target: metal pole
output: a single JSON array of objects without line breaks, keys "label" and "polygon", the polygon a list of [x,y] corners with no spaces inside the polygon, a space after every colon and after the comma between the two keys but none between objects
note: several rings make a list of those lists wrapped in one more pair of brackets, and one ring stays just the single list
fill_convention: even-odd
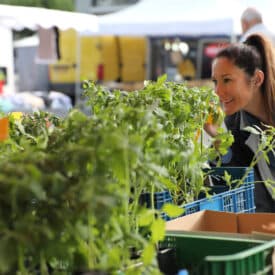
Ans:
[{"label": "metal pole", "polygon": [[81,66],[81,40],[80,42],[81,37],[77,31],[76,32],[76,60],[75,77],[75,105],[77,105],[79,103],[81,94],[81,82],[80,78]]},{"label": "metal pole", "polygon": [[143,65],[146,66],[146,80],[152,80],[152,63],[151,65],[152,59],[152,48],[151,50],[152,45],[150,37],[146,37],[146,49],[147,47],[146,56],[146,64]]}]

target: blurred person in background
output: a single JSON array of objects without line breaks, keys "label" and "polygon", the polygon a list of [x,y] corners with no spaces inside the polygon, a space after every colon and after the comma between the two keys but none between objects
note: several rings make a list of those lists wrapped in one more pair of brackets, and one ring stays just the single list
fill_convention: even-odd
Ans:
[{"label": "blurred person in background", "polygon": [[241,16],[242,35],[239,42],[243,43],[247,38],[250,35],[256,33],[262,34],[272,41],[273,45],[275,45],[275,37],[263,22],[263,19],[261,13],[256,9],[252,7],[248,7],[248,8],[244,10]]},{"label": "blurred person in background", "polygon": [[[274,50],[270,41],[260,34],[251,34],[244,43],[236,43],[222,49],[218,52],[212,63],[212,78],[215,88],[215,92],[219,96],[221,105],[225,114],[225,124],[228,130],[230,130],[234,137],[234,141],[223,161],[222,166],[249,167],[254,157],[258,152],[260,141],[260,135],[246,130],[247,126],[254,127],[258,127],[264,131],[268,125],[275,127],[275,61]],[[268,160],[261,156],[254,168],[255,178],[255,198],[256,212],[275,212],[275,154],[274,149],[267,153]],[[206,124],[205,131],[213,137],[218,134],[216,125]],[[273,137],[273,144],[275,140],[275,137]]]}]

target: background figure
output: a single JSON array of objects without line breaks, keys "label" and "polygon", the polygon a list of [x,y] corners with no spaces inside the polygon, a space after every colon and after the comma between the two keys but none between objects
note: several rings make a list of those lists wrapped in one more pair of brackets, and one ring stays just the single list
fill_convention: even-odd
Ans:
[{"label": "background figure", "polygon": [[193,80],[195,78],[196,74],[196,70],[194,65],[191,59],[186,57],[183,57],[181,61],[177,66],[178,71],[184,80]]},{"label": "background figure", "polygon": [[243,34],[240,39],[241,44],[242,43],[246,40],[249,35],[256,33],[262,34],[272,41],[273,45],[275,45],[275,37],[273,33],[264,25],[261,13],[257,10],[254,8],[250,7],[246,9],[245,9],[241,17],[242,32]]}]

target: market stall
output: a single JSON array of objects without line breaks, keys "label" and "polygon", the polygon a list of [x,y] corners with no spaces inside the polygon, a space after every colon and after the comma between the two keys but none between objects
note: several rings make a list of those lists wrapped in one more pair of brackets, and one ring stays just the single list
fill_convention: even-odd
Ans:
[{"label": "market stall", "polygon": [[[60,30],[74,29],[79,34],[83,32],[88,31],[92,33],[98,31],[98,18],[94,15],[56,10],[34,7],[13,6],[9,5],[0,5],[0,30],[2,38],[0,56],[0,67],[5,69],[6,75],[4,91],[8,93],[13,93],[15,89],[13,46],[12,42],[13,38],[12,31],[14,30],[19,31],[25,29],[30,29],[39,33],[44,30],[48,30],[56,28]],[[40,44],[45,43],[43,42],[40,35]],[[76,86],[76,93],[79,93]],[[79,44],[77,49],[79,52]],[[79,56],[78,51],[76,56]],[[79,43],[77,39],[77,45]]]}]

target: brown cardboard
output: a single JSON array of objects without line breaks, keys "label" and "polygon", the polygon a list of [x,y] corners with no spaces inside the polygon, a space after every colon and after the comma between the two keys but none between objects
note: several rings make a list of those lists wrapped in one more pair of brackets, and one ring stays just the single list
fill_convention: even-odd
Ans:
[{"label": "brown cardboard", "polygon": [[233,233],[231,232],[237,233],[237,221],[236,217],[234,213],[214,211],[204,210],[206,211],[201,211],[179,218],[166,222],[166,230],[169,231],[213,231],[224,232]]},{"label": "brown cardboard", "polygon": [[[271,222],[275,222],[275,213],[236,213],[224,212],[208,210],[204,210],[177,219],[166,222],[166,232],[209,232],[226,233],[235,233],[237,237],[237,235],[244,235],[251,234],[252,237],[254,230],[258,233],[255,235],[260,235],[260,233],[270,233],[262,228],[262,224],[268,224]],[[274,237],[275,239],[275,232]]]},{"label": "brown cardboard", "polygon": [[237,214],[238,222],[238,231],[241,233],[250,233],[253,231],[270,233],[262,228],[263,223],[264,224],[268,224],[272,222],[274,223],[275,221],[275,213],[253,213],[247,214],[243,213],[239,213]]}]

